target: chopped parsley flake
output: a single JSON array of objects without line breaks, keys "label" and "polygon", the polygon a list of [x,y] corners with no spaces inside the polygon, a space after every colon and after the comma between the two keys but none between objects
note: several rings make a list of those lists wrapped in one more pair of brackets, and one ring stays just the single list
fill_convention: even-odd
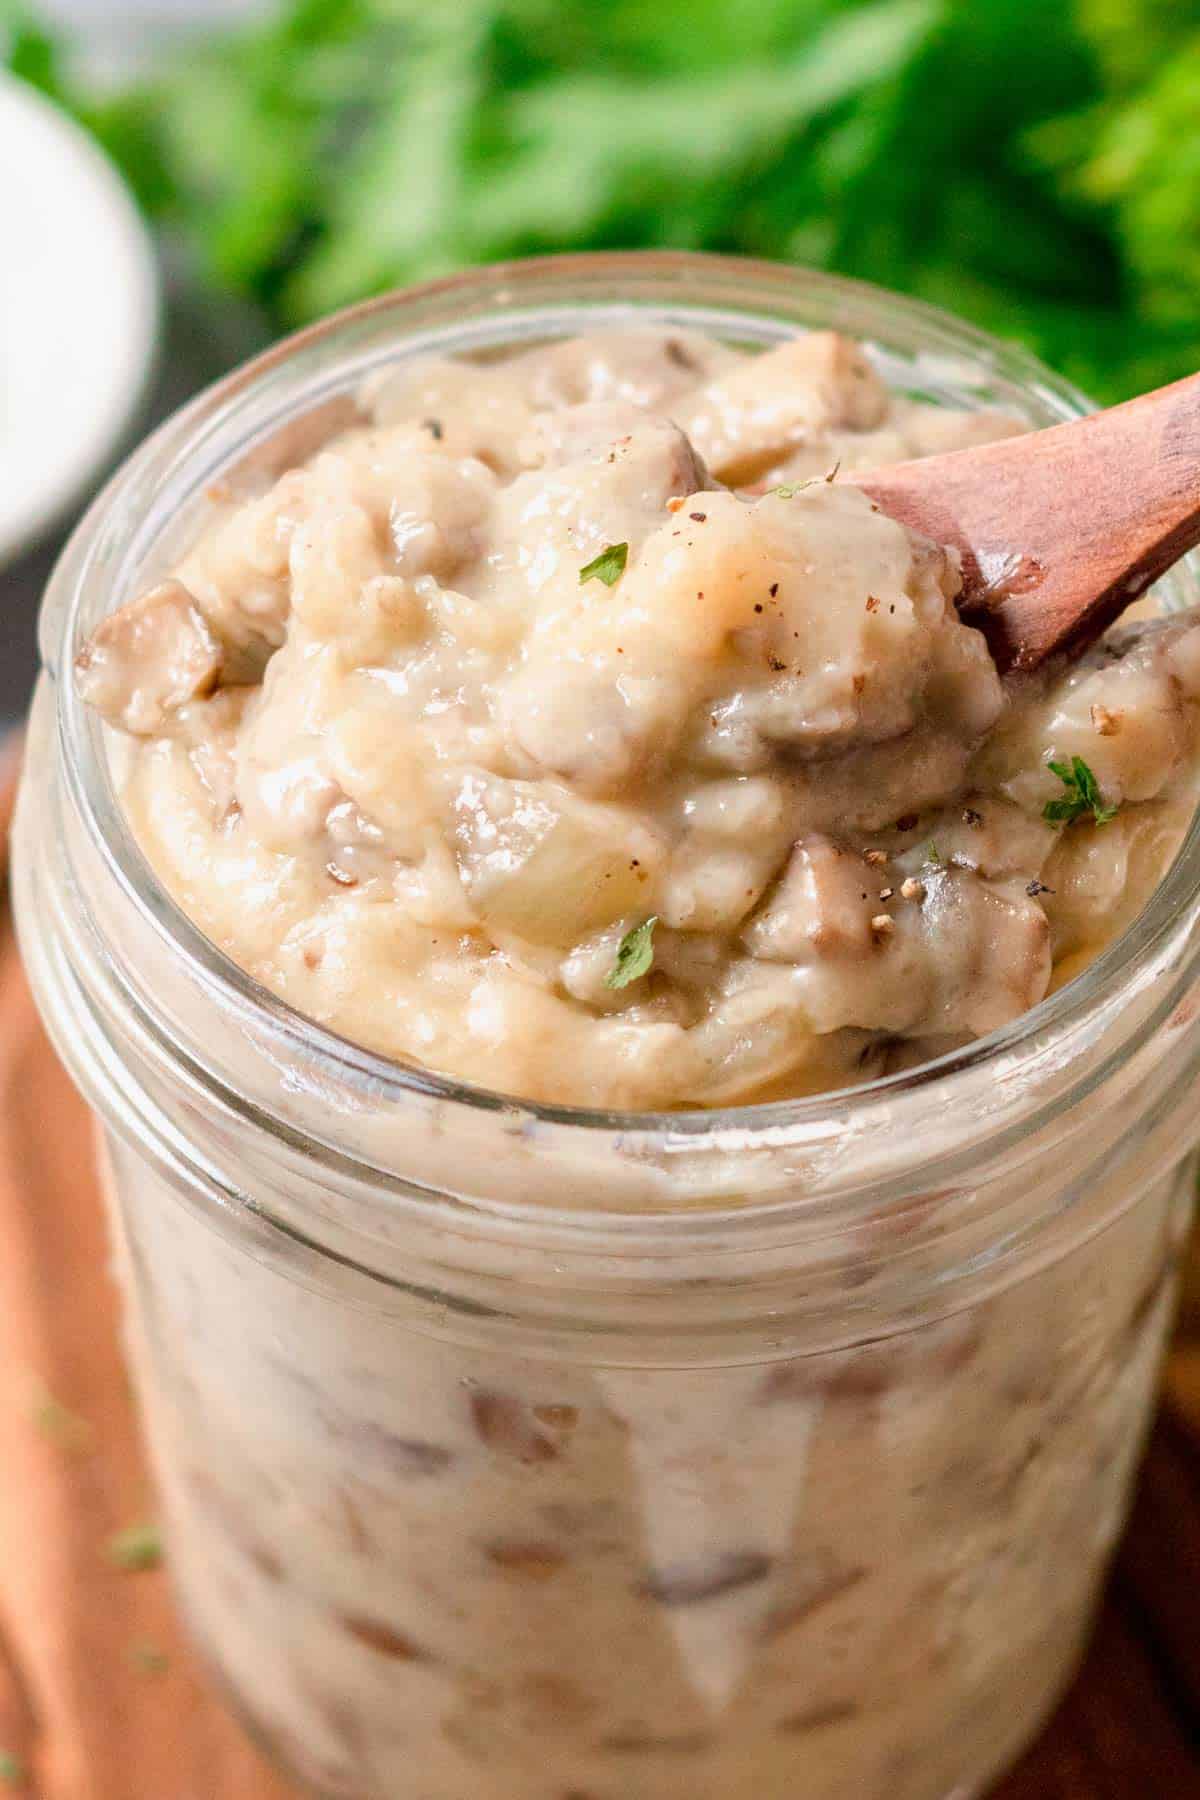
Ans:
[{"label": "chopped parsley flake", "polygon": [[807,478],[797,483],[774,486],[769,492],[774,495],[787,500],[809,487],[834,482],[841,468],[840,458],[824,476]]},{"label": "chopped parsley flake", "polygon": [[615,962],[604,979],[604,985],[611,990],[622,989],[646,974],[651,966],[653,958],[653,932],[658,920],[656,914],[651,916],[625,934],[619,945]]},{"label": "chopped parsley flake", "polygon": [[134,1642],[129,1649],[129,1658],[134,1667],[142,1673],[149,1675],[164,1673],[169,1666],[169,1659],[165,1651],[151,1640],[143,1639]]},{"label": "chopped parsley flake", "polygon": [[629,547],[627,542],[607,546],[591,561],[579,570],[579,579],[581,586],[592,579],[598,579],[609,587],[614,586],[626,569]]},{"label": "chopped parsley flake", "polygon": [[14,1788],[24,1786],[27,1778],[27,1768],[22,1758],[13,1752],[6,1750],[0,1750],[0,1783]]},{"label": "chopped parsley flake", "polygon": [[1073,755],[1069,762],[1048,760],[1047,768],[1062,781],[1065,791],[1063,795],[1046,803],[1042,816],[1050,823],[1070,823],[1090,813],[1096,825],[1103,825],[1115,817],[1119,806],[1106,806],[1094,773],[1081,756]]},{"label": "chopped parsley flake", "polygon": [[156,1568],[162,1560],[162,1543],[159,1528],[153,1524],[138,1524],[123,1530],[110,1539],[107,1547],[110,1560],[118,1567],[130,1573]]},{"label": "chopped parsley flake", "polygon": [[34,1396],[32,1404],[32,1416],[35,1427],[43,1437],[65,1451],[75,1453],[87,1450],[92,1443],[92,1430],[88,1421],[72,1411],[46,1390],[39,1390]]}]

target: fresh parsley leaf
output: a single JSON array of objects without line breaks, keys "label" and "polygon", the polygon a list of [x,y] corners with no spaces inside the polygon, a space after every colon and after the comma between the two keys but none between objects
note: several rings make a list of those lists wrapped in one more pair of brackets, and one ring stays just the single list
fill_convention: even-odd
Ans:
[{"label": "fresh parsley leaf", "polygon": [[1116,816],[1118,806],[1106,806],[1094,773],[1080,756],[1074,754],[1069,762],[1048,760],[1047,768],[1062,781],[1065,791],[1063,795],[1046,803],[1042,815],[1049,823],[1070,823],[1090,813],[1096,825],[1103,825]]},{"label": "fresh parsley leaf", "polygon": [[10,1787],[17,1788],[25,1785],[28,1772],[24,1760],[15,1753],[7,1750],[0,1750],[0,1783]]},{"label": "fresh parsley leaf", "polygon": [[592,579],[598,579],[609,587],[614,586],[624,572],[627,564],[629,547],[627,542],[607,546],[593,559],[579,570],[579,579],[581,586]]},{"label": "fresh parsley leaf", "polygon": [[147,1675],[164,1673],[169,1668],[169,1659],[165,1651],[150,1639],[138,1639],[129,1648],[129,1658],[134,1667],[140,1672]]},{"label": "fresh parsley leaf", "polygon": [[33,1397],[32,1406],[33,1423],[42,1436],[61,1449],[70,1453],[82,1453],[91,1446],[93,1435],[89,1422],[71,1410],[46,1390],[40,1388]]},{"label": "fresh parsley leaf", "polygon": [[656,914],[651,916],[625,934],[619,945],[615,962],[604,979],[604,985],[611,990],[621,990],[646,974],[650,968],[653,960],[653,933],[658,920]]},{"label": "fresh parsley leaf", "polygon": [[130,1573],[156,1568],[162,1560],[162,1542],[159,1528],[152,1524],[140,1524],[124,1529],[111,1538],[107,1547],[110,1560],[118,1567]]},{"label": "fresh parsley leaf", "polygon": [[831,484],[836,480],[841,468],[840,458],[822,477],[810,477],[796,483],[779,485],[768,491],[772,494],[783,499],[790,499],[807,488],[823,484]]}]

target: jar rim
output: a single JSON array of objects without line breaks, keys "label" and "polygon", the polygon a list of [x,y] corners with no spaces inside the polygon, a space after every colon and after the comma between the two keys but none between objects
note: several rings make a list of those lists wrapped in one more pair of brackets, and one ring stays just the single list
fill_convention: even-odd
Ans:
[{"label": "jar rim", "polygon": [[[517,316],[526,290],[541,292],[543,336],[571,314],[574,299],[594,277],[616,286],[659,283],[670,287],[672,309],[690,314],[713,287],[741,283],[758,298],[741,316],[769,322],[808,296],[902,326],[913,340],[995,371],[1062,419],[1091,409],[1085,397],[1021,348],[1007,345],[938,308],[866,283],[784,264],[682,251],[634,251],[572,254],[493,264],[366,300],[287,337],[210,387],[167,421],[131,456],[94,501],[64,553],[42,621],[43,660],[56,679],[58,737],[73,802],[104,862],[143,922],[188,964],[189,974],[226,1015],[271,1034],[276,1043],[332,1070],[340,1082],[384,1100],[418,1096],[477,1112],[516,1113],[561,1131],[723,1148],[803,1141],[813,1132],[895,1130],[895,1103],[936,1088],[949,1108],[963,1079],[1011,1069],[1013,1057],[1069,1056],[1072,1039],[1115,992],[1148,969],[1200,898],[1200,813],[1172,864],[1136,919],[1079,975],[1008,1025],[907,1071],[803,1098],[683,1112],[609,1111],[539,1102],[467,1083],[376,1053],[307,1017],[257,981],[200,931],[160,882],[127,824],[102,744],[102,728],[67,676],[82,637],[83,602],[103,585],[123,599],[113,566],[122,534],[125,572],[137,558],[136,485],[153,469],[158,490],[180,480],[196,443],[308,353],[365,324],[397,319],[391,355],[410,349],[401,319],[431,304],[451,312],[470,301],[496,327]],[[562,289],[558,315],[542,293]],[[489,342],[513,342],[497,328]]]}]

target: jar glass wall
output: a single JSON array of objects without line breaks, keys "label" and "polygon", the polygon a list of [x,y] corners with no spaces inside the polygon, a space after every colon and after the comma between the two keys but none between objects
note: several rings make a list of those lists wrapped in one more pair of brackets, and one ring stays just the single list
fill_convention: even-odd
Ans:
[{"label": "jar glass wall", "polygon": [[[1200,847],[1195,829],[1142,917],[1087,972],[1012,1027],[923,1069],[815,1100],[704,1114],[608,1116],[520,1104],[388,1063],[297,1017],[203,940],[158,885],[123,825],[112,745],[75,695],[68,673],[78,644],[194,531],[209,483],[248,456],[277,460],[343,413],[362,378],[398,354],[481,353],[633,318],[687,324],[744,343],[772,343],[802,325],[835,325],[870,342],[893,385],[950,403],[1016,406],[1038,424],[1069,416],[1083,403],[1025,357],[921,307],[866,288],[771,266],[656,255],[562,259],[489,270],[370,304],[281,346],[171,420],[114,479],[71,543],[47,594],[39,691],[17,826],[16,899],[25,957],[50,1031],[104,1125],[106,1177],[131,1317],[132,1350],[184,1608],[235,1704],[280,1762],[321,1792],[378,1800],[784,1800],[937,1800],[975,1791],[1028,1740],[1071,1672],[1124,1510],[1150,1408],[1190,1205]],[[1195,598],[1185,569],[1167,598]]]}]

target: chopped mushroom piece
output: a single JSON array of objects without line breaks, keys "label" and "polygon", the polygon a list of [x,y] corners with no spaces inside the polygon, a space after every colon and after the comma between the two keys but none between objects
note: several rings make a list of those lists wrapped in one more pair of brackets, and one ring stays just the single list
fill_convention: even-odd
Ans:
[{"label": "chopped mushroom piece", "polygon": [[739,365],[699,393],[681,415],[681,423],[710,469],[730,485],[744,485],[807,439],[833,429],[869,431],[882,423],[890,405],[887,389],[859,344],[837,332],[811,332]]},{"label": "chopped mushroom piece", "polygon": [[763,912],[754,919],[742,936],[747,948],[759,959],[800,963],[823,957],[863,955],[870,947],[878,900],[878,876],[865,858],[819,834],[801,841],[793,851],[782,880]]},{"label": "chopped mushroom piece", "polygon": [[221,678],[224,653],[186,586],[171,578],[117,609],[100,624],[76,659],[76,670],[82,697],[112,724],[135,736],[152,737],[165,731],[173,713],[190,701],[213,691]]}]

